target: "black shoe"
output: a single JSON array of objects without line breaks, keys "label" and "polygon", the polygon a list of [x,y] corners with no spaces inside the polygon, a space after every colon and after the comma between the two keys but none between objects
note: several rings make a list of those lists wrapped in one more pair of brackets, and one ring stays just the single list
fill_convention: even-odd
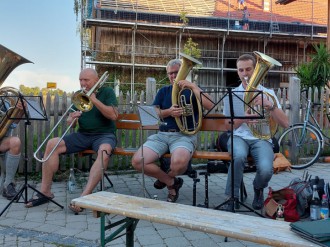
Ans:
[{"label": "black shoe", "polygon": [[11,200],[17,195],[17,191],[16,191],[14,183],[10,183],[8,186],[3,188],[3,192],[2,193],[3,197],[8,198],[6,199]]},{"label": "black shoe", "polygon": [[159,180],[157,180],[154,182],[154,186],[155,188],[160,190],[161,189],[165,188],[166,186],[167,185]]},{"label": "black shoe", "polygon": [[176,202],[179,196],[179,191],[182,186],[184,181],[183,180],[183,179],[179,177],[180,178],[174,178],[174,184],[170,186],[167,186],[168,190],[170,190],[174,189],[176,193],[177,194],[173,195],[169,193],[168,194],[167,200],[168,202],[172,202],[172,203]]},{"label": "black shoe", "polygon": [[264,200],[263,189],[258,189],[254,188],[254,197],[253,201],[252,206],[255,210],[259,210],[263,208]]}]

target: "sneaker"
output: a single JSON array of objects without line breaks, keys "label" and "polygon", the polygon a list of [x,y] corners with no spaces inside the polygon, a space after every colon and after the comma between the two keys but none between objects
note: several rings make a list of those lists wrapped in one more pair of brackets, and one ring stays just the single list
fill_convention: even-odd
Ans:
[{"label": "sneaker", "polygon": [[254,197],[253,201],[252,206],[255,210],[259,210],[263,208],[264,200],[263,189],[258,189],[254,188]]},{"label": "sneaker", "polygon": [[17,191],[16,191],[14,183],[10,183],[8,186],[3,188],[3,192],[2,193],[3,197],[8,198],[6,199],[11,200],[17,195]]}]

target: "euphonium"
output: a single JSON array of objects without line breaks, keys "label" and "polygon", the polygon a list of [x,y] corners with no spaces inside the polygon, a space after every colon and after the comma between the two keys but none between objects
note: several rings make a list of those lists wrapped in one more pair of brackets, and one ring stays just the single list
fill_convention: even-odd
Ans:
[{"label": "euphonium", "polygon": [[[268,72],[271,67],[275,65],[282,66],[278,61],[262,53],[254,51],[257,58],[257,62],[254,71],[252,75],[248,80],[248,84],[245,90],[250,92],[245,92],[244,97],[244,101],[246,104],[245,110],[250,109],[255,107],[253,102],[256,95],[256,91],[258,86],[262,81]],[[278,124],[274,121],[269,112],[265,112],[264,119],[257,120],[257,123],[247,124],[256,138],[268,140],[274,136],[278,128]],[[273,102],[275,107],[278,107],[275,97],[267,92],[263,92],[263,95],[271,98]]]},{"label": "euphonium", "polygon": [[[178,83],[180,80],[184,80],[188,75],[191,69],[197,64],[202,64],[199,61],[185,54],[181,53],[180,54],[182,57],[182,63],[179,70],[175,80],[173,84],[172,95],[172,105],[177,105],[183,109],[183,113],[181,117],[176,117],[175,120],[181,132],[187,134],[191,135],[196,133],[200,130],[202,122],[202,108],[201,103],[198,99],[200,98],[196,96],[198,109],[193,109],[193,105],[192,98],[193,93],[192,90],[185,88],[180,90]],[[186,96],[182,94],[183,90],[191,90],[190,94],[191,96],[189,101],[187,101]],[[196,121],[194,111],[198,110],[198,118]],[[192,119],[193,126],[188,126],[188,121]]]},{"label": "euphonium", "polygon": [[[20,92],[16,88],[10,87],[4,87],[0,89],[0,96],[1,100],[0,104],[1,108],[0,113],[0,140],[4,137],[13,121],[16,121],[13,119],[19,115],[23,111],[15,107],[19,98]],[[14,69],[18,66],[25,63],[32,63],[28,60],[5,47],[0,44],[0,88],[7,77],[12,71]]]}]

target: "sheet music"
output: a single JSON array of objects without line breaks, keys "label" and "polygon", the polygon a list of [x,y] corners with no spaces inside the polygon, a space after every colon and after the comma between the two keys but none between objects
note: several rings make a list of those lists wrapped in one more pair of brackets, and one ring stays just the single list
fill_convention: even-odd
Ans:
[{"label": "sheet music", "polygon": [[160,123],[160,120],[155,106],[138,106],[138,110],[140,118],[141,124],[142,126],[157,125]]},{"label": "sheet music", "polygon": [[45,120],[45,117],[47,120],[47,117],[44,112],[41,105],[39,104],[41,104],[39,100],[29,99],[28,100],[27,97],[25,99],[27,103],[27,106],[29,117],[32,120]]},{"label": "sheet music", "polygon": [[[244,117],[245,115],[245,109],[244,98],[244,94],[239,92],[235,94],[234,90],[232,96],[233,106],[234,116],[237,117]],[[230,112],[229,97],[228,95],[224,97],[224,113],[226,116],[230,116],[231,115]]]}]

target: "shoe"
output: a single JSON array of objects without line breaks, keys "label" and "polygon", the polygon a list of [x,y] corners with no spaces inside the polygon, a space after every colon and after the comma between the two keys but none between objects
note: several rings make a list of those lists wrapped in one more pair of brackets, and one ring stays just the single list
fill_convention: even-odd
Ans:
[{"label": "shoe", "polygon": [[263,189],[258,189],[254,188],[254,197],[253,201],[252,206],[255,210],[259,210],[263,208],[264,200]]},{"label": "shoe", "polygon": [[70,203],[68,207],[75,215],[77,215],[82,212],[85,211],[83,210],[85,209],[81,208],[80,207]]},{"label": "shoe", "polygon": [[54,198],[54,195],[53,195],[50,197],[46,197],[39,193],[36,194],[36,195],[31,198],[31,199],[27,201],[27,204],[25,204],[25,207],[29,208],[38,206],[49,202],[49,200]]},{"label": "shoe", "polygon": [[167,185],[159,180],[157,180],[154,182],[154,186],[155,188],[161,190],[159,189],[164,189],[166,186]]},{"label": "shoe", "polygon": [[172,202],[172,203],[176,202],[179,196],[179,189],[182,187],[183,183],[183,179],[181,178],[174,178],[174,184],[170,186],[167,186],[168,190],[170,190],[174,189],[176,193],[177,194],[173,195],[169,193],[167,199],[168,202]]},{"label": "shoe", "polygon": [[3,192],[2,193],[3,197],[8,198],[6,199],[11,200],[17,195],[17,191],[16,191],[14,183],[10,183],[8,186],[3,188]]}]

